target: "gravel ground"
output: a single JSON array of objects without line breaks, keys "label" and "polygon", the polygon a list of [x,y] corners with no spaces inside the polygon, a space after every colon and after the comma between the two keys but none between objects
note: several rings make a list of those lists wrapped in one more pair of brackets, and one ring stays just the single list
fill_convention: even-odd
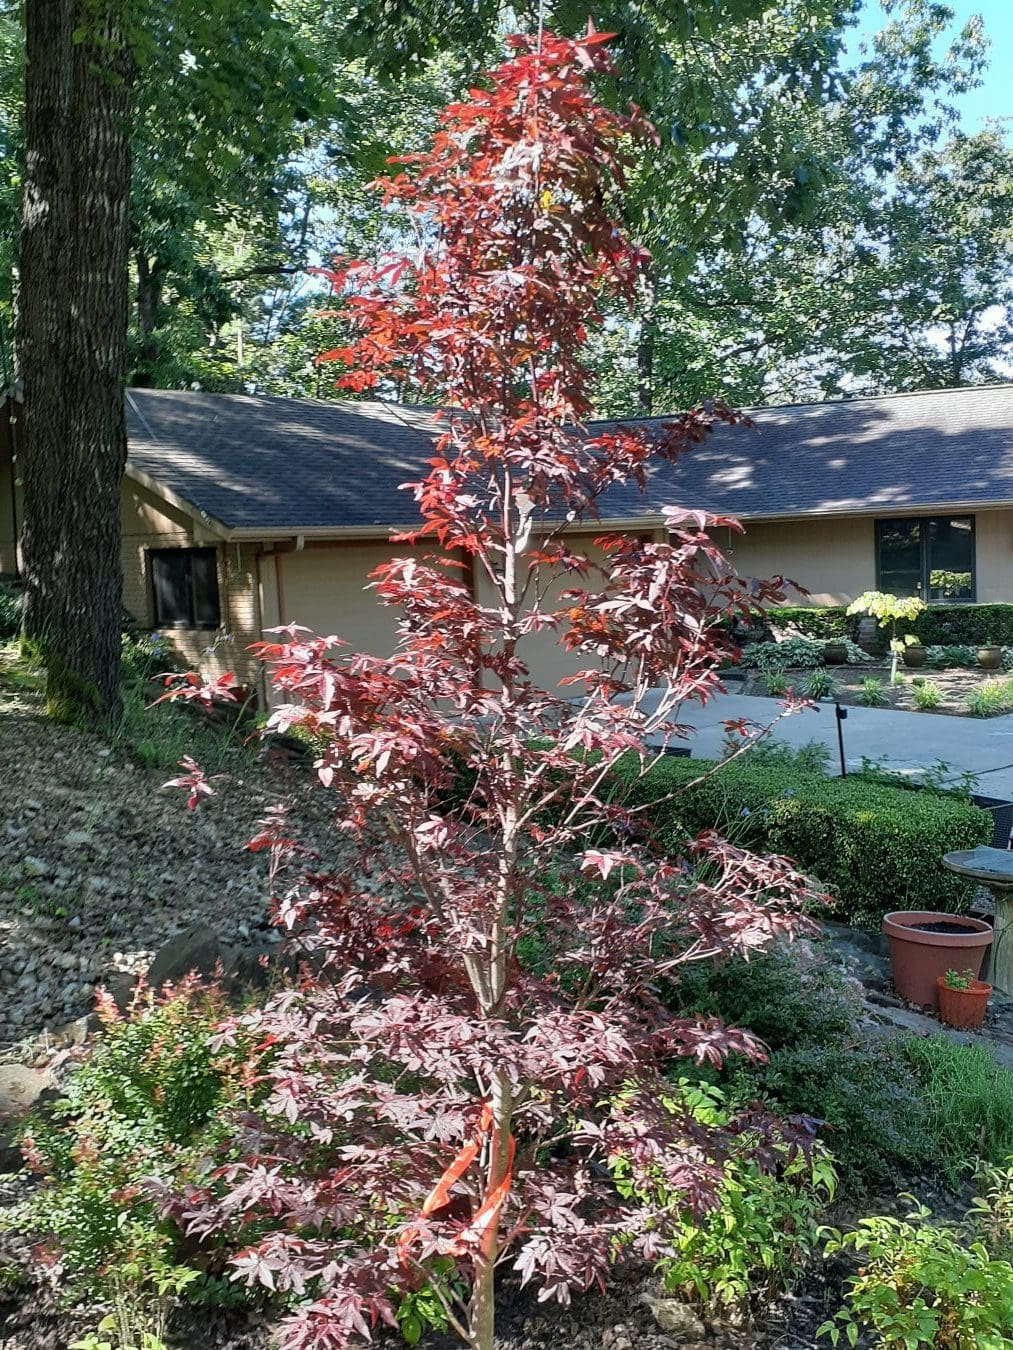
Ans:
[{"label": "gravel ground", "polygon": [[187,811],[183,791],[161,788],[171,773],[144,768],[123,749],[112,749],[97,736],[54,725],[38,715],[29,696],[4,686],[0,677],[0,761],[4,789],[0,801],[0,1052],[27,1038],[58,1032],[90,1011],[96,985],[123,986],[145,970],[156,951],[192,929],[229,943],[262,948],[279,936],[266,924],[266,855],[243,850],[264,810],[287,793],[294,794],[301,833],[332,852],[336,838],[327,823],[328,795],[313,789],[305,765],[275,758],[269,764],[237,750],[226,762],[214,796],[195,812]]}]

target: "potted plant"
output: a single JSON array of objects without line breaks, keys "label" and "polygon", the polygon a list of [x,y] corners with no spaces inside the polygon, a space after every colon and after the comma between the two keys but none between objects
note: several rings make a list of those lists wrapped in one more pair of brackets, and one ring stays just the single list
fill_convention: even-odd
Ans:
[{"label": "potted plant", "polygon": [[848,648],[843,640],[832,640],[824,643],[823,654],[825,663],[838,665],[847,663],[848,658]]},{"label": "potted plant", "polygon": [[986,922],[966,916],[928,911],[899,911],[887,914],[883,921],[883,930],[889,941],[895,989],[898,995],[907,1001],[928,1007],[936,1007],[938,1000],[938,979],[953,969],[970,969],[976,979],[980,974],[986,950],[993,940],[993,930]]},{"label": "potted plant", "polygon": [[1000,645],[988,641],[977,649],[977,658],[979,666],[984,669],[993,670],[1000,669],[1002,664],[1002,649]]},{"label": "potted plant", "polygon": [[925,665],[927,657],[926,649],[917,638],[909,634],[904,639],[904,646],[902,654],[905,666],[911,668],[919,668]]},{"label": "potted plant", "polygon": [[937,980],[938,1005],[941,1020],[951,1027],[967,1030],[979,1028],[982,1024],[992,988],[989,984],[976,978],[972,968],[966,968],[961,972],[951,969]]}]

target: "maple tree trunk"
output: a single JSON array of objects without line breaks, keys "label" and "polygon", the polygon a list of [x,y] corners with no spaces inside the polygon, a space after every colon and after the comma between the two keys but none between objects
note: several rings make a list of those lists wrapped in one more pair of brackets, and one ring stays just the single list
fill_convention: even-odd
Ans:
[{"label": "maple tree trunk", "polygon": [[47,666],[49,711],[60,718],[94,720],[114,710],[118,699],[122,589],[120,494],[126,455],[124,389],[126,368],[130,70],[124,39],[123,0],[26,0],[26,165],[22,229],[19,344],[24,393],[24,636]]}]

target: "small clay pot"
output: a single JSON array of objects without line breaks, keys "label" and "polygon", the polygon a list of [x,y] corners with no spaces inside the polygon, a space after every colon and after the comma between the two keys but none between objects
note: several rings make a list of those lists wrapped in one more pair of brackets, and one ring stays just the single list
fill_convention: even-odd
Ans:
[{"label": "small clay pot", "polygon": [[825,663],[837,665],[844,664],[847,662],[848,655],[846,646],[842,643],[832,642],[828,642],[824,644],[823,653]]},{"label": "small clay pot", "polygon": [[937,980],[938,1007],[941,1020],[951,1027],[966,1030],[979,1028],[982,1024],[993,986],[976,978],[967,989],[955,989],[948,986],[944,975]]},{"label": "small clay pot", "polygon": [[904,665],[910,668],[919,668],[925,665],[927,653],[925,647],[919,644],[906,645],[902,653]]},{"label": "small clay pot", "polygon": [[983,669],[996,670],[1000,668],[1002,663],[1002,650],[1000,646],[987,645],[979,648],[977,652],[978,665]]},{"label": "small clay pot", "polygon": [[[887,914],[883,921],[883,931],[888,937],[896,993],[903,999],[927,1007],[937,1007],[938,981],[947,971],[970,969],[976,979],[980,974],[986,950],[993,940],[993,930],[987,923],[967,916],[927,911],[900,911]],[[921,925],[946,925],[950,932],[933,932],[917,928]]]}]

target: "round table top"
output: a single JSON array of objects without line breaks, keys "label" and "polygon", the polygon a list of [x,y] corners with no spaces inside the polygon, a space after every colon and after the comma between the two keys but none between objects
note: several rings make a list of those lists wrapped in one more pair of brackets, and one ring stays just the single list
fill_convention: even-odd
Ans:
[{"label": "round table top", "polygon": [[985,884],[1005,888],[1013,888],[1013,850],[1006,850],[985,846],[979,846],[973,849],[953,851],[944,855],[942,860],[944,867],[953,872]]}]

